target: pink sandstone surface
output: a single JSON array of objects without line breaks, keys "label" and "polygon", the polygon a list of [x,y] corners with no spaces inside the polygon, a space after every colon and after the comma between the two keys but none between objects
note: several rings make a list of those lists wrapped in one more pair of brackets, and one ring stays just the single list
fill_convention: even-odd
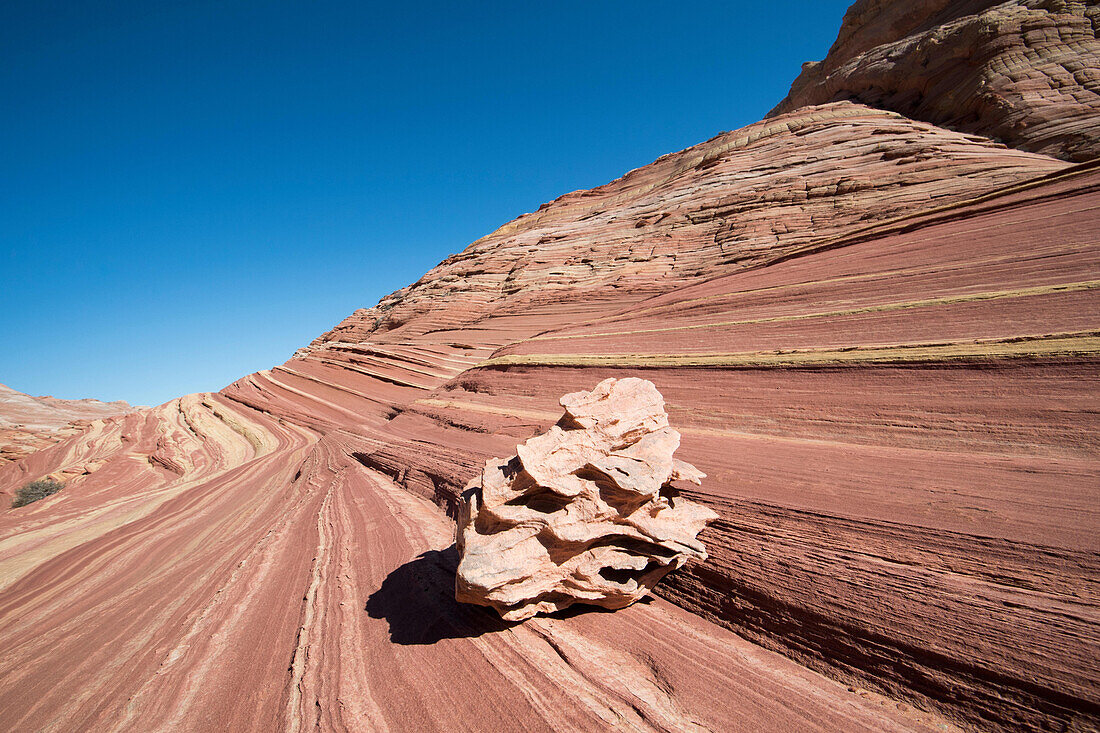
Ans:
[{"label": "pink sandstone surface", "polygon": [[[1018,104],[1084,132],[1012,136],[977,124],[950,129],[850,100],[790,106],[776,116],[662,158],[600,188],[568,194],[498,229],[374,306],[356,312],[280,366],[244,377],[226,388],[92,423],[87,431],[0,468],[0,491],[58,471],[72,476],[64,492],[21,509],[0,511],[0,725],[11,730],[454,730],[796,730],[1093,729],[1100,726],[1100,215],[1100,166],[1073,163],[1097,116],[1089,97],[1068,95],[1055,112],[1024,94]],[[681,437],[678,455],[708,475],[682,494],[719,514],[700,535],[710,559],[668,575],[650,599],[612,613],[568,611],[511,626],[488,609],[455,602],[454,516],[463,487],[493,458],[550,429],[560,417],[559,397],[610,378],[641,378],[655,384]],[[872,7],[933,9],[883,24],[860,2],[837,43],[862,50],[904,40],[925,24],[953,44],[963,43],[943,2]],[[1076,43],[1078,4],[1064,3],[1053,48],[1088,65],[1089,45]],[[1045,55],[1020,56],[1044,76]]]}]

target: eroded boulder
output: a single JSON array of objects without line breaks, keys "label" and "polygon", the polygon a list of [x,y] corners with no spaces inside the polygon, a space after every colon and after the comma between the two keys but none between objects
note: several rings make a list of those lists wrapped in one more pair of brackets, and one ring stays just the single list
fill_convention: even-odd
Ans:
[{"label": "eroded boulder", "polygon": [[492,606],[507,620],[520,620],[582,602],[617,609],[639,600],[666,574],[692,558],[706,560],[705,548],[696,536],[717,516],[711,509],[679,497],[672,484],[679,479],[697,484],[706,476],[694,467],[673,457],[681,435],[669,426],[662,396],[651,382],[636,378],[602,380],[592,391],[567,394],[559,400],[566,412],[556,426],[518,446],[516,457],[488,460],[482,473],[465,487],[459,511],[457,544],[462,557],[455,582],[458,601]]}]

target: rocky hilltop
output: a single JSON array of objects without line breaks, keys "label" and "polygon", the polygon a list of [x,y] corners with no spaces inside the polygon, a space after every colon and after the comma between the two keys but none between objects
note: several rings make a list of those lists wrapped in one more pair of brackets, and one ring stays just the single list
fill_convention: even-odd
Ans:
[{"label": "rocky hilltop", "polygon": [[51,396],[34,397],[0,384],[0,465],[17,460],[35,451],[81,432],[90,421],[121,414],[135,409],[123,400],[106,403],[93,399],[70,400],[58,399]]},{"label": "rocky hilltop", "polygon": [[773,116],[805,106],[840,100],[858,101],[946,127],[993,137],[1020,149],[1040,152],[1067,160],[1086,161],[1100,156],[1100,39],[1100,6],[1093,0],[919,0],[911,3],[888,0],[859,0],[848,10],[836,42],[822,62],[805,63],[788,96],[768,116]]},{"label": "rocky hilltop", "polygon": [[[220,392],[185,396],[158,407],[100,421],[79,435],[0,468],[0,491],[59,470],[74,476],[62,493],[0,516],[0,605],[9,620],[0,631],[0,721],[9,729],[372,730],[392,729],[593,730],[813,730],[1088,729],[1100,725],[1100,518],[1094,491],[1100,480],[1100,167],[1085,161],[1099,115],[1091,92],[1059,94],[1054,108],[1022,90],[997,118],[974,117],[975,92],[930,82],[916,107],[844,91],[833,65],[887,89],[905,71],[912,38],[936,37],[931,79],[965,77],[979,53],[968,27],[983,28],[983,49],[1017,44],[1013,24],[987,24],[989,13],[1023,13],[1042,25],[1043,53],[1013,55],[1012,80],[1047,78],[1047,60],[1088,72],[1095,36],[1082,36],[1093,8],[1075,3],[858,3],[818,77],[811,66],[771,118],[659,159],[599,188],[567,194],[491,233],[371,308],[360,309],[280,366],[244,377]],[[675,489],[719,515],[699,536],[710,557],[667,576],[653,599],[613,612],[561,613],[513,625],[489,609],[455,603],[455,522],[463,488],[495,456],[506,456],[559,421],[561,394],[590,390],[610,376],[653,382],[681,439],[676,455],[708,476]],[[892,63],[864,63],[879,48]]]}]

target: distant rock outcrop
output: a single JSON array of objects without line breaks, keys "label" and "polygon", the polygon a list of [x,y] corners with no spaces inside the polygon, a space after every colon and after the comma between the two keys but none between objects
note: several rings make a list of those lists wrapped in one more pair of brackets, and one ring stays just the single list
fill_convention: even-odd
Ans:
[{"label": "distant rock outcrop", "polygon": [[42,448],[79,433],[87,426],[88,421],[125,413],[135,409],[124,401],[104,402],[93,399],[67,400],[46,396],[34,397],[0,384],[0,465],[17,460]]},{"label": "distant rock outcrop", "polygon": [[999,139],[1009,146],[1073,161],[1085,161],[1100,155],[1100,6],[1068,0],[986,0],[895,2],[884,0],[859,0],[847,11],[838,38],[823,61],[804,64],[802,74],[793,82],[789,95],[770,114],[775,115],[832,101],[853,100],[942,126]]},{"label": "distant rock outcrop", "polygon": [[697,484],[706,475],[672,455],[680,445],[680,434],[669,426],[662,396],[651,382],[639,378],[609,379],[600,382],[592,391],[567,394],[559,402],[567,410],[556,426],[518,446],[516,457],[487,461],[483,473],[467,487],[459,513],[458,546],[462,557],[457,573],[456,594],[457,600],[495,607],[506,620],[522,620],[539,613],[556,611],[581,602],[618,610],[640,599],[670,571],[683,565],[689,558],[706,559],[706,551],[697,536],[718,514],[703,506],[679,497],[671,482],[682,479]]}]

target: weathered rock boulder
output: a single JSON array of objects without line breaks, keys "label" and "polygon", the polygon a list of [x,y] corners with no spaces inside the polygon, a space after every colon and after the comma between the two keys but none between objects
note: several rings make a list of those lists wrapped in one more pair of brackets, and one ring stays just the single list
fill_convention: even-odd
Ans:
[{"label": "weathered rock boulder", "polygon": [[706,476],[691,465],[672,457],[680,442],[680,434],[669,426],[662,396],[651,382],[639,378],[609,379],[600,382],[591,392],[570,393],[559,400],[566,412],[556,426],[518,446],[516,457],[488,460],[481,475],[466,487],[459,510],[457,543],[461,554],[455,592],[459,601],[492,606],[507,620],[523,620],[541,612],[559,611],[579,601],[617,610],[639,600],[670,571],[682,566],[689,558],[706,559],[705,547],[696,537],[717,516],[711,509],[679,497],[672,482],[682,479],[697,484]]}]

